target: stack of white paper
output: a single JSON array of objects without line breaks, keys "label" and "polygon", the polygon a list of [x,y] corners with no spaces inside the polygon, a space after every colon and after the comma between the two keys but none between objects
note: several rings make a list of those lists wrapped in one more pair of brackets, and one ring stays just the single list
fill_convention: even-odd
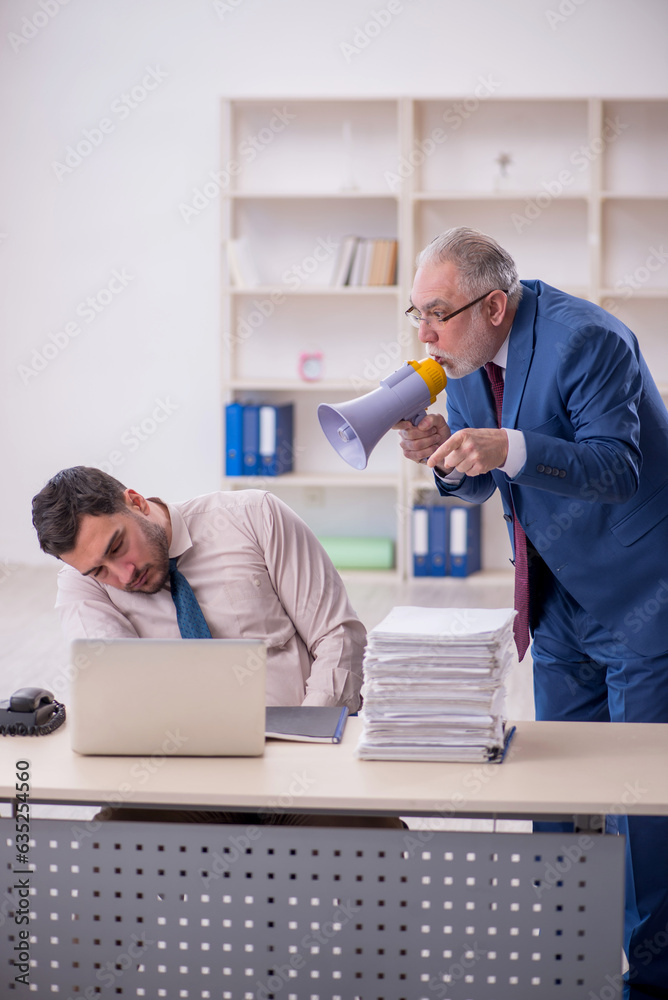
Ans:
[{"label": "stack of white paper", "polygon": [[504,681],[513,658],[513,622],[516,612],[511,609],[478,609],[395,607],[380,624],[369,632],[364,660],[363,727],[356,753],[359,758],[395,760],[488,761],[500,758],[504,744]]}]

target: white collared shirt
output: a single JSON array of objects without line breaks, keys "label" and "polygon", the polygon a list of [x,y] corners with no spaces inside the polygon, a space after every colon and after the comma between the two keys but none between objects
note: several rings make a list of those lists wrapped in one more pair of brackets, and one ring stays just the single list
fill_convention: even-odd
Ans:
[{"label": "white collared shirt", "polygon": [[[267,645],[267,705],[347,705],[352,712],[359,707],[365,630],[349,603],[342,580],[315,536],[295,513],[271,493],[258,490],[213,493],[176,504],[167,504],[173,530],[168,556],[179,557],[178,567],[193,589],[214,638],[262,639]],[[107,586],[65,564],[58,575],[57,607],[66,638],[180,637],[169,582],[156,594],[129,592]]]},{"label": "white collared shirt", "polygon": [[[526,444],[523,432],[517,429],[502,428],[506,433],[508,440],[508,452],[505,463],[498,468],[512,479],[516,477],[525,465],[527,456],[526,449]],[[510,332],[491,362],[501,368],[505,382]],[[451,486],[457,485],[462,482],[464,475],[455,470],[447,476],[442,477],[435,473],[441,481]]]}]

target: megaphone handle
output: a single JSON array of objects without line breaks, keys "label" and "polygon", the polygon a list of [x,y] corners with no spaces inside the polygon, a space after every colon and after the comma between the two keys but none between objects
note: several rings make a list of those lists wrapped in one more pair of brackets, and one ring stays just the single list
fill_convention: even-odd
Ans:
[{"label": "megaphone handle", "polygon": [[427,410],[426,408],[421,409],[411,416],[404,418],[409,421],[416,427],[422,419],[426,416]]}]

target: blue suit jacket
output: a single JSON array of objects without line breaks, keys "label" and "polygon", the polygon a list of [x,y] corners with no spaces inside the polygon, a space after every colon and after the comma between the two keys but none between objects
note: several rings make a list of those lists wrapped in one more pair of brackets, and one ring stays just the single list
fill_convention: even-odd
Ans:
[{"label": "blue suit jacket", "polygon": [[[668,413],[631,331],[603,309],[536,280],[522,282],[525,289],[510,334],[504,394],[502,426],[524,431],[528,461],[514,480],[498,470],[478,477],[467,477],[454,490],[437,481],[440,490],[480,504],[499,488],[507,516],[514,506],[525,532],[547,565],[582,607],[631,649],[646,656],[668,651]],[[451,430],[497,426],[493,400],[484,368],[447,384],[448,417]]]}]

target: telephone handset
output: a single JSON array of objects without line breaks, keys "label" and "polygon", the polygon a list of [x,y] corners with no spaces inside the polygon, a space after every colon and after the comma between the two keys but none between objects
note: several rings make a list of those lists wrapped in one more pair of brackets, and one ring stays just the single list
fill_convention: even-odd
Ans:
[{"label": "telephone handset", "polygon": [[0,700],[0,735],[45,735],[57,729],[65,720],[65,706],[54,700],[52,692],[39,688],[23,688],[18,690],[7,700]]}]

